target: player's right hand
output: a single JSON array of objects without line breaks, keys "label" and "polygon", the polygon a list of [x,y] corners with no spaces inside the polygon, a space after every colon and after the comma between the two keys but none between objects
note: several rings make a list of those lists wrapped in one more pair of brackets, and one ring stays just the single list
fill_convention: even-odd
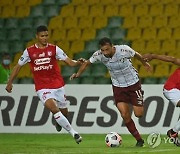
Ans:
[{"label": "player's right hand", "polygon": [[72,79],[77,78],[77,74],[75,73],[71,75],[70,80],[74,80]]},{"label": "player's right hand", "polygon": [[6,88],[5,88],[8,93],[11,93],[12,92],[12,88],[13,88],[12,84],[7,84]]},{"label": "player's right hand", "polygon": [[143,59],[147,62],[151,61],[153,59],[152,54],[144,54],[143,57]]}]

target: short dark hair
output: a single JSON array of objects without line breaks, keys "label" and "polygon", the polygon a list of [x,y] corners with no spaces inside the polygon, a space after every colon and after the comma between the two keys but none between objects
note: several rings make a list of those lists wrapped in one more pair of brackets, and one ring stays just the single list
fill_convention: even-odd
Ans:
[{"label": "short dark hair", "polygon": [[36,32],[37,33],[45,31],[48,31],[48,28],[46,26],[42,25],[41,25],[37,27]]},{"label": "short dark hair", "polygon": [[100,38],[99,45],[101,46],[105,46],[103,45],[110,44],[112,47],[112,43],[110,39],[106,37],[105,37],[101,39]]}]

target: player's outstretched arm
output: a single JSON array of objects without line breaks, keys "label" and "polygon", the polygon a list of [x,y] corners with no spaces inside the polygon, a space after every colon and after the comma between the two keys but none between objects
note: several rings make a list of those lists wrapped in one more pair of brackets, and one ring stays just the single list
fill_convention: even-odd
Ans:
[{"label": "player's outstretched arm", "polygon": [[10,93],[12,92],[13,85],[12,87],[12,85],[13,81],[19,72],[22,66],[18,64],[13,68],[13,70],[10,76],[6,86],[6,91]]},{"label": "player's outstretched arm", "polygon": [[153,72],[152,71],[152,69],[150,65],[143,57],[140,53],[136,52],[135,55],[136,60],[137,59],[143,64],[147,71]]},{"label": "player's outstretched arm", "polygon": [[180,66],[180,59],[178,59],[172,56],[161,55],[153,54],[145,54],[144,56],[143,54],[143,59],[146,61],[150,61],[154,59],[156,59],[167,62],[170,62]]},{"label": "player's outstretched arm", "polygon": [[74,80],[72,79],[77,78],[86,70],[86,68],[91,64],[89,60],[86,60],[80,67],[77,73],[72,74],[70,78],[70,80]]}]

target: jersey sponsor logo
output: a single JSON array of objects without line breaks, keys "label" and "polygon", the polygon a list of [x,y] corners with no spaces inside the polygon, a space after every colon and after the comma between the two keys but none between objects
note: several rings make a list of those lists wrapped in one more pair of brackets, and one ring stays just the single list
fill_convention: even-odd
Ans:
[{"label": "jersey sponsor logo", "polygon": [[40,65],[50,63],[51,59],[52,58],[43,58],[39,59],[37,59],[33,62],[37,65]]},{"label": "jersey sponsor logo", "polygon": [[48,51],[48,56],[52,56],[52,51]]},{"label": "jersey sponsor logo", "polygon": [[45,53],[44,52],[40,54],[39,53],[39,57],[45,57]]},{"label": "jersey sponsor logo", "polygon": [[23,61],[24,59],[24,57],[20,57],[20,61]]},{"label": "jersey sponsor logo", "polygon": [[34,71],[47,70],[52,69],[53,65],[49,65],[47,66],[41,65],[43,66],[34,67]]}]

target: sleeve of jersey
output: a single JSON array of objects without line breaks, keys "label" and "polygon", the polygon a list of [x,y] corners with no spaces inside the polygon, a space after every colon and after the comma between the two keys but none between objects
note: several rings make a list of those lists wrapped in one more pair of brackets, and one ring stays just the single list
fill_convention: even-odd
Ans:
[{"label": "sleeve of jersey", "polygon": [[27,49],[25,49],[18,62],[18,64],[22,66],[31,61],[28,53]]},{"label": "sleeve of jersey", "polygon": [[90,57],[89,61],[92,63],[96,63],[94,62],[100,61],[101,57],[100,59],[100,54],[97,52],[96,52]]},{"label": "sleeve of jersey", "polygon": [[56,59],[60,60],[64,60],[63,61],[67,58],[69,57],[64,53],[64,51],[57,46],[56,47]]},{"label": "sleeve of jersey", "polygon": [[127,57],[130,57],[128,58],[133,57],[134,57],[135,53],[135,51],[133,49],[126,45],[124,45],[124,49],[128,52],[126,52]]}]

